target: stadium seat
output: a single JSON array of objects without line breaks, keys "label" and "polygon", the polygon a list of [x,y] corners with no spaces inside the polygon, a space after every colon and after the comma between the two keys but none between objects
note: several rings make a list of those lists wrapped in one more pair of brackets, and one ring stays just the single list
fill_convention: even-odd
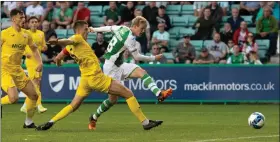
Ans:
[{"label": "stadium seat", "polygon": [[69,37],[73,35],[74,35],[74,30],[73,29],[69,29],[67,32],[67,37]]},{"label": "stadium seat", "polygon": [[248,28],[249,32],[250,32],[254,34],[256,34],[256,28],[254,27],[250,27]]},{"label": "stadium seat", "polygon": [[188,25],[188,18],[186,17],[173,16],[172,19],[172,26],[183,27],[189,26]]},{"label": "stadium seat", "polygon": [[170,39],[175,39],[179,38],[179,29],[181,28],[177,27],[174,27],[168,30],[168,31],[170,35]]},{"label": "stadium seat", "polygon": [[88,39],[87,41],[90,46],[92,46],[92,44],[96,41],[92,39]]},{"label": "stadium seat", "polygon": [[138,5],[134,8],[139,9],[142,11],[145,6],[146,5]]},{"label": "stadium seat", "polygon": [[198,57],[199,56],[201,52],[196,50],[195,54],[196,52],[196,57]]},{"label": "stadium seat", "polygon": [[144,55],[149,56],[153,55],[149,52],[148,52]]},{"label": "stadium seat", "polygon": [[102,14],[102,6],[89,6],[88,9],[90,10],[91,16],[101,16]]},{"label": "stadium seat", "polygon": [[2,23],[11,21],[10,18],[2,18],[1,21]]},{"label": "stadium seat", "polygon": [[258,53],[259,59],[267,58],[266,57],[267,50],[258,50]]},{"label": "stadium seat", "polygon": [[65,29],[56,29],[55,31],[59,39],[60,38],[61,39],[62,38],[66,38],[67,36],[67,30]]},{"label": "stadium seat", "polygon": [[179,31],[179,37],[180,39],[183,38],[184,35],[194,35],[195,34],[195,30],[194,30],[191,28],[181,28]]},{"label": "stadium seat", "polygon": [[226,23],[228,18],[231,16],[223,16],[222,19],[222,24]]},{"label": "stadium seat", "polygon": [[103,17],[93,16],[91,16],[91,20],[93,28],[94,27],[98,27],[104,24],[104,21]]},{"label": "stadium seat", "polygon": [[77,6],[73,6],[73,13],[77,8]]},{"label": "stadium seat", "polygon": [[96,40],[96,35],[97,37],[96,33],[89,33],[88,36],[88,40]]},{"label": "stadium seat", "polygon": [[191,40],[190,43],[194,46],[196,51],[200,51],[202,49],[203,45],[203,40]]},{"label": "stadium seat", "polygon": [[105,5],[104,7],[103,5],[102,14],[103,15],[104,15],[106,10],[109,9],[109,5]]},{"label": "stadium seat", "polygon": [[204,40],[203,45],[203,47],[207,47],[207,45],[208,45],[214,40]]},{"label": "stadium seat", "polygon": [[169,42],[169,49],[172,51],[176,46],[177,48],[177,46],[179,43],[179,41],[172,39],[170,39]]},{"label": "stadium seat", "polygon": [[192,15],[188,15],[187,18],[188,16],[188,27],[192,27],[197,20],[198,18],[197,17]]},{"label": "stadium seat", "polygon": [[240,9],[240,5],[238,4],[233,4],[232,6],[231,4],[231,9],[236,8]]},{"label": "stadium seat", "polygon": [[171,59],[171,60],[175,59],[172,53],[170,52],[166,52],[162,54],[169,60]]},{"label": "stadium seat", "polygon": [[179,15],[181,12],[181,5],[167,5],[166,10],[166,14],[169,15]]},{"label": "stadium seat", "polygon": [[256,40],[257,45],[258,43],[259,50],[268,50],[270,45],[270,41],[268,40]]},{"label": "stadium seat", "polygon": [[184,15],[194,15],[193,5],[183,5],[182,8],[181,14]]},{"label": "stadium seat", "polygon": [[248,25],[252,24],[252,16],[240,16],[245,19],[243,20],[246,22],[247,22]]}]

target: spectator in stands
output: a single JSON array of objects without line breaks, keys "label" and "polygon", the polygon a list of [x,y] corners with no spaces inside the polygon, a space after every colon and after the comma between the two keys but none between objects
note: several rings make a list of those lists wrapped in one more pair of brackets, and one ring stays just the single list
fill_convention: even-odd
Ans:
[{"label": "spectator in stands", "polygon": [[[109,42],[112,38],[114,34],[111,32],[105,32],[104,34],[104,38],[106,42]],[[112,19],[108,19],[106,23],[108,24],[105,26],[111,26],[115,25],[115,23]]]},{"label": "spectator in stands", "polygon": [[271,16],[272,10],[269,6],[266,6],[264,9],[264,13],[262,17],[257,21],[257,25],[256,30],[257,30],[257,34],[256,38],[259,39],[269,39],[270,41],[270,46],[268,51],[268,55],[271,56],[275,55],[276,54],[277,46],[277,39],[278,33],[277,35],[278,29],[278,24],[276,19],[272,14]]},{"label": "spectator in stands", "polygon": [[[141,50],[143,54],[147,54],[145,53],[149,52],[150,46],[151,33],[150,32],[150,25],[148,21],[147,22],[147,27],[144,33],[142,34],[141,35],[141,36],[136,38],[136,39],[141,45]],[[135,18],[137,16],[142,16],[142,11],[139,9],[135,9],[134,14]]]},{"label": "spectator in stands", "polygon": [[233,48],[234,52],[233,55],[230,56],[227,60],[227,64],[245,64],[247,61],[247,59],[245,55],[241,52],[240,51],[239,47],[237,46],[239,45],[235,45]]},{"label": "spectator in stands", "polygon": [[151,35],[155,30],[156,32],[157,26],[157,20],[156,18],[158,14],[158,8],[156,6],[156,2],[149,2],[149,5],[143,8],[142,13],[143,13],[143,17],[147,19],[150,25],[150,29]]},{"label": "spectator in stands", "polygon": [[104,20],[105,25],[107,25],[107,21],[108,19],[112,19],[113,20],[115,25],[119,25],[121,21],[121,17],[119,12],[117,8],[116,2],[109,2],[109,9],[108,9],[105,11]]},{"label": "spectator in stands", "polygon": [[180,5],[192,5],[193,3],[194,2],[182,1],[181,0]]},{"label": "spectator in stands", "polygon": [[218,63],[226,63],[226,59],[227,51],[228,47],[227,46],[224,42],[220,41],[220,34],[215,32],[213,41],[208,44],[207,47],[209,51],[215,58],[215,62]]},{"label": "spectator in stands", "polygon": [[192,63],[192,62],[196,56],[195,48],[194,47],[190,42],[190,35],[185,35],[184,37],[184,41],[180,43],[179,43],[177,47],[173,49],[173,55],[175,58],[175,62],[178,63],[184,63],[188,64]]},{"label": "spectator in stands", "polygon": [[153,33],[152,42],[154,44],[159,44],[157,45],[161,48],[166,48],[164,49],[168,50],[168,44],[170,35],[169,34],[164,28],[165,28],[165,24],[163,23],[159,23],[158,26],[158,30]]},{"label": "spectator in stands", "polygon": [[256,15],[258,11],[258,10],[260,7],[260,2],[252,1],[248,1],[246,2],[240,2],[240,15]]},{"label": "spectator in stands", "polygon": [[74,12],[74,14],[72,28],[74,27],[74,23],[78,20],[83,20],[88,22],[89,24],[90,22],[90,11],[87,7],[86,9],[84,2],[78,2],[78,4],[77,8]]},{"label": "spectator in stands", "polygon": [[262,62],[259,60],[257,52],[253,51],[250,51],[249,56],[249,64],[260,65],[262,65]]},{"label": "spectator in stands", "polygon": [[[53,45],[47,44],[47,48],[48,47],[46,51],[42,53],[45,55],[46,55],[47,59],[44,59],[43,57],[43,63],[50,64],[54,64],[54,63],[53,59],[61,52],[62,48],[61,46],[57,44],[58,45]],[[57,35],[56,34],[52,34],[51,36],[46,39],[46,41],[53,40],[57,39]],[[49,21],[45,21],[45,23],[47,22]],[[44,22],[43,23],[44,25]]]},{"label": "spectator in stands", "polygon": [[194,16],[198,17],[202,17],[203,12],[205,7],[208,6],[208,2],[204,1],[205,2],[201,2],[195,1],[193,5],[194,12]]},{"label": "spectator in stands", "polygon": [[219,32],[220,28],[220,24],[222,21],[223,13],[223,9],[216,3],[218,2],[213,1],[209,3],[211,4],[205,8],[209,8],[211,11],[211,15],[210,18],[214,24],[215,22],[215,28],[216,32]]},{"label": "spectator in stands", "polygon": [[228,45],[227,43],[228,49],[228,56],[232,55],[234,53],[233,49],[234,45],[234,43],[232,39],[228,40]]},{"label": "spectator in stands", "polygon": [[228,23],[225,23],[224,26],[224,28],[222,32],[220,33],[221,37],[221,41],[225,42],[223,43],[228,43],[228,39],[229,40],[233,38],[233,33],[231,27],[232,26]]},{"label": "spectator in stands", "polygon": [[129,27],[131,26],[131,23],[129,22],[124,22],[122,25]]},{"label": "spectator in stands", "polygon": [[73,14],[73,10],[67,6],[67,2],[63,1],[58,2],[60,3],[60,8],[56,10],[55,19],[55,21],[58,27],[58,29],[64,29],[66,28],[68,29],[72,26],[70,25],[72,20]]},{"label": "spectator in stands", "polygon": [[213,64],[215,60],[214,56],[211,54],[209,52],[207,48],[203,47],[200,54],[193,62],[193,64]]},{"label": "spectator in stands", "polygon": [[274,2],[273,1],[273,5],[272,3],[271,6],[273,9],[273,16],[277,19],[278,23],[278,28],[280,28],[280,1],[276,2],[278,1]]},{"label": "spectator in stands", "polygon": [[125,6],[121,12],[121,17],[122,23],[124,22],[128,22],[132,20],[134,17],[134,11],[135,9],[134,2],[130,1],[128,1],[126,7]]},{"label": "spectator in stands", "polygon": [[234,34],[233,39],[235,45],[239,45],[240,49],[241,48],[246,40],[247,35],[248,37],[249,32],[247,28],[247,23],[244,21],[242,21],[240,25],[240,28],[236,30]]},{"label": "spectator in stands", "polygon": [[126,63],[132,63],[137,64],[137,61],[135,61],[128,49],[125,49],[124,53],[123,54],[123,61]]},{"label": "spectator in stands", "polygon": [[[160,54],[160,50],[161,48],[156,44],[152,46],[152,56],[155,56]],[[167,63],[167,60],[165,56],[163,56],[160,61],[152,61],[148,63],[150,64],[163,64]]]},{"label": "spectator in stands", "polygon": [[257,22],[260,18],[261,17],[263,16],[263,8],[267,6],[268,6],[268,2],[260,2],[260,7],[257,13],[256,18],[256,20]]},{"label": "spectator in stands", "polygon": [[232,31],[234,32],[239,28],[242,21],[244,21],[244,20],[239,14],[239,10],[236,8],[232,8],[231,16],[232,14],[232,16],[227,19],[227,22],[230,23],[231,27],[232,27]]},{"label": "spectator in stands", "polygon": [[227,11],[229,6],[229,2],[224,1],[220,1],[219,3],[218,1],[219,6],[222,8],[223,12],[223,16],[226,16],[227,15]]},{"label": "spectator in stands", "polygon": [[166,7],[164,6],[160,6],[158,9],[158,16],[156,18],[158,23],[165,23],[166,26],[165,29],[167,31],[171,28],[171,24],[169,16],[166,14],[165,15],[165,11]]},{"label": "spectator in stands", "polygon": [[258,50],[258,46],[256,42],[255,41],[253,33],[249,33],[247,37],[246,36],[246,41],[243,45],[242,52],[247,55],[251,51],[257,52]]},{"label": "spectator in stands", "polygon": [[55,13],[54,3],[52,1],[48,1],[50,2],[47,2],[47,6],[45,10],[44,9],[44,13],[41,20],[43,21],[46,20],[51,23],[51,28],[54,29],[55,29],[55,21],[54,17]]},{"label": "spectator in stands", "polygon": [[42,6],[41,7],[40,2],[36,1],[34,1],[31,6],[30,4],[26,9],[26,15],[28,20],[31,16],[35,16],[39,19],[41,19],[43,15],[44,10]]},{"label": "spectator in stands", "polygon": [[1,18],[9,18],[10,16],[10,11],[16,8],[17,6],[17,2],[13,1],[5,1],[3,4],[4,8],[3,6],[4,11],[4,15],[1,15]]},{"label": "spectator in stands", "polygon": [[97,35],[96,42],[92,44],[92,48],[94,51],[96,55],[102,63],[105,61],[103,57],[104,54],[107,48],[108,44],[108,42],[104,41],[104,36],[102,32],[98,32]]},{"label": "spectator in stands", "polygon": [[52,29],[51,30],[50,22],[46,21],[43,21],[42,26],[42,30],[45,34],[45,39],[47,42],[50,38],[50,37],[54,36],[57,37],[57,36],[56,32]]},{"label": "spectator in stands", "polygon": [[16,3],[16,7],[19,11],[20,10],[24,11],[25,14],[26,10],[25,3],[22,1],[17,1]]},{"label": "spectator in stands", "polygon": [[193,24],[193,28],[197,28],[197,32],[196,33],[192,38],[192,40],[204,40],[211,39],[212,34],[214,30],[214,24],[210,18],[211,12],[209,8],[205,8],[203,13],[202,16],[203,17],[198,18],[194,25]]}]

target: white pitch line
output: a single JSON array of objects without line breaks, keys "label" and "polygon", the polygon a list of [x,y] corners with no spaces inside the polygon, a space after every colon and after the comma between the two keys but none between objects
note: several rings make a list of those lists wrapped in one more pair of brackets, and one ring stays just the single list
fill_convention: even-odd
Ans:
[{"label": "white pitch line", "polygon": [[226,138],[212,139],[205,140],[191,141],[194,142],[213,142],[222,141],[237,140],[251,139],[262,138],[266,138],[279,137],[279,135],[268,135],[266,136],[258,136],[244,137],[230,138]]}]

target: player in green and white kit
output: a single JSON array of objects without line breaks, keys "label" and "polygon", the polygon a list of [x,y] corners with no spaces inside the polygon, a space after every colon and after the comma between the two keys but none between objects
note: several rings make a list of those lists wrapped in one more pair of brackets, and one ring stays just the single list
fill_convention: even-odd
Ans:
[{"label": "player in green and white kit", "polygon": [[[140,78],[144,83],[145,87],[149,88],[157,97],[159,102],[163,101],[172,94],[172,89],[164,90],[164,91],[159,89],[151,77],[147,73],[147,72],[137,65],[132,63],[123,63],[123,54],[126,48],[128,49],[134,58],[135,60],[144,61],[149,61],[160,60],[163,56],[162,54],[154,56],[145,56],[139,53],[137,49],[141,47],[136,47],[136,40],[136,36],[140,36],[145,30],[147,26],[147,22],[146,19],[140,16],[138,16],[132,20],[132,25],[130,28],[125,26],[107,26],[98,28],[94,28],[90,27],[89,30],[91,32],[112,32],[114,35],[111,40],[108,46],[107,51],[104,56],[105,58],[105,62],[103,66],[103,70],[105,74],[110,76],[116,80],[123,82],[125,79],[132,78]],[[103,102],[98,108],[96,113],[90,116],[90,120],[89,129],[96,129],[96,122],[98,118],[104,112],[105,112],[117,102],[118,99],[119,98],[109,94],[109,98],[103,101]]]}]

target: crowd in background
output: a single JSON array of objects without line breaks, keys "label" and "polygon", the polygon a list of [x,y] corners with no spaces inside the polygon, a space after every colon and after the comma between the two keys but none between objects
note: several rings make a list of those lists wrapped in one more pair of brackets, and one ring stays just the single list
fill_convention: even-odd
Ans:
[{"label": "crowd in background", "polygon": [[[23,10],[28,18],[35,15],[40,21],[40,28],[45,34],[45,40],[47,41],[53,38],[57,38],[57,34],[54,29],[71,29],[75,21],[80,20],[84,20],[93,26],[94,19],[91,19],[91,11],[86,7],[92,5],[109,5],[108,9],[105,11],[103,25],[105,26],[120,25],[130,26],[130,21],[136,16],[142,16],[146,18],[148,22],[148,26],[144,34],[136,39],[140,45],[139,53],[155,55],[163,53],[172,53],[174,59],[170,61],[165,56],[161,61],[148,63],[150,64],[171,63],[169,62],[192,64],[208,64],[212,63],[231,64],[262,64],[258,57],[258,46],[255,39],[269,39],[269,48],[266,54],[268,58],[276,54],[278,33],[280,23],[279,20],[279,8],[280,2],[204,2],[125,2],[67,2],[50,2],[2,2],[3,8],[2,18],[10,18],[9,12],[15,8]],[[180,43],[173,49],[169,48],[170,34],[168,31],[172,28],[170,16],[166,14],[166,10],[169,5],[193,5],[194,15],[198,18],[192,27],[196,31],[194,35],[187,34],[183,36]],[[104,60],[102,56],[106,51],[107,45],[113,35],[112,33],[98,33],[92,47],[100,61],[103,62]],[[45,63],[52,63],[52,59],[60,52],[63,47],[56,45],[48,45],[48,50],[43,53],[43,58]],[[197,54],[195,47],[191,44],[190,40],[212,40]],[[123,55],[126,62],[140,63],[133,59],[127,50]],[[252,15],[252,23],[248,24],[240,15]],[[256,27],[256,34],[249,32],[248,27]],[[223,16],[230,16],[225,24],[221,24]],[[228,8],[234,4],[239,4],[241,8]],[[65,63],[75,63],[71,58],[67,58]],[[144,5],[144,9],[137,9],[135,5]],[[28,23],[26,23],[25,28],[28,28]]]}]

